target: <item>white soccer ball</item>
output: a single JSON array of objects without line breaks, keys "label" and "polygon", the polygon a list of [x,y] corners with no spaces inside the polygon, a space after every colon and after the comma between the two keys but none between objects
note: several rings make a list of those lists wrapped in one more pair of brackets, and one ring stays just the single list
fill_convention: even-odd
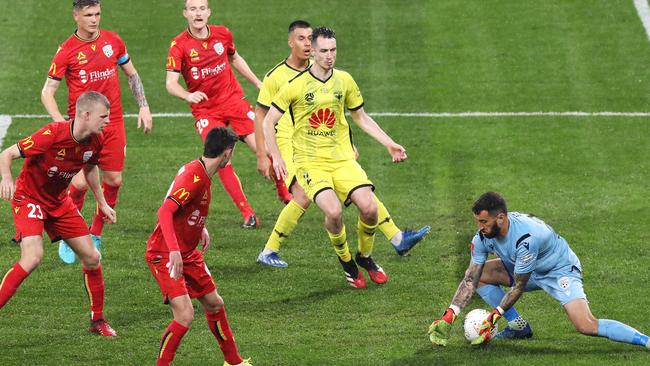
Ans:
[{"label": "white soccer ball", "polygon": [[[483,322],[487,318],[490,313],[486,310],[482,309],[473,309],[466,315],[464,323],[464,334],[466,339],[470,342],[478,338],[479,334],[479,330]],[[492,338],[498,331],[496,323],[491,332]]]}]

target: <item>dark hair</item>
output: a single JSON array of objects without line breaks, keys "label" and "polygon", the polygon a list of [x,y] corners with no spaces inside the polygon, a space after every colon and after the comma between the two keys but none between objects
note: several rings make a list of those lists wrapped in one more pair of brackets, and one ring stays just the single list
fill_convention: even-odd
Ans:
[{"label": "dark hair", "polygon": [[288,29],[288,33],[292,33],[295,29],[300,28],[311,28],[311,24],[306,21],[302,20],[295,20],[290,24]]},{"label": "dark hair", "polygon": [[233,148],[239,137],[232,131],[223,127],[216,127],[209,131],[205,139],[203,156],[207,158],[215,158],[222,154],[225,150]]},{"label": "dark hair", "polygon": [[330,28],[321,26],[314,29],[312,33],[312,42],[316,42],[317,38],[319,38],[336,39],[336,35],[334,30]]},{"label": "dark hair", "polygon": [[77,100],[75,108],[76,108],[77,112],[82,112],[87,111],[96,104],[102,103],[107,109],[110,109],[110,103],[106,97],[102,94],[98,92],[94,91],[89,91],[80,95]]},{"label": "dark hair", "polygon": [[479,197],[475,202],[472,207],[473,213],[477,215],[484,210],[488,211],[491,216],[495,216],[500,213],[507,213],[507,208],[505,200],[499,193],[493,192],[486,192]]},{"label": "dark hair", "polygon": [[101,0],[73,0],[73,9],[76,10],[82,10],[83,8],[97,5],[101,5]]}]

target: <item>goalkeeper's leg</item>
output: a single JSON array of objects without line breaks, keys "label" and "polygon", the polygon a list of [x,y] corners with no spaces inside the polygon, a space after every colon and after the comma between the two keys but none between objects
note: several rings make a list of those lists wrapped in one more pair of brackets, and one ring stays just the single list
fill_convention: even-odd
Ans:
[{"label": "goalkeeper's leg", "polygon": [[642,346],[650,349],[650,341],[648,336],[629,326],[616,320],[604,319],[596,319],[592,314],[586,299],[576,299],[564,305],[565,310],[569,318],[577,331],[583,334],[593,336],[605,337],[613,341]]}]

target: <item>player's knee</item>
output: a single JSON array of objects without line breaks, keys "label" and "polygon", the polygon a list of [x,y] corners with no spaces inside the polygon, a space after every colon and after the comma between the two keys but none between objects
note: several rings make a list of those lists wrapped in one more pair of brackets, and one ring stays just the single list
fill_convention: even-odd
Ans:
[{"label": "player's knee", "polygon": [[581,320],[573,323],[574,327],[575,327],[576,331],[584,335],[594,336],[598,335],[598,323],[596,319],[581,319]]},{"label": "player's knee", "polygon": [[43,259],[43,251],[33,251],[29,253],[22,254],[20,261],[20,265],[26,272],[30,273],[35,270]]},{"label": "player's knee", "polygon": [[375,224],[377,221],[377,206],[375,201],[374,200],[369,202],[361,207],[359,207],[361,217],[362,217],[364,223],[369,224]]},{"label": "player's knee", "polygon": [[93,249],[90,253],[80,256],[80,259],[84,267],[90,269],[96,269],[100,264],[100,260],[101,256],[98,250],[93,247]]},{"label": "player's knee", "polygon": [[342,209],[340,205],[333,205],[330,207],[328,207],[323,210],[325,215],[328,220],[334,223],[337,223],[342,222]]},{"label": "player's knee", "polygon": [[103,181],[106,184],[115,187],[120,187],[122,184],[122,174],[114,173],[112,174],[104,174]]},{"label": "player's knee", "polygon": [[192,322],[194,318],[194,310],[190,302],[190,306],[185,306],[181,309],[178,311],[174,313],[174,319],[178,322],[187,327],[190,327]]},{"label": "player's knee", "polygon": [[215,300],[205,304],[205,308],[206,312],[211,313],[215,313],[219,311],[224,305],[224,302],[222,297],[218,295],[217,295],[215,299],[213,299]]}]

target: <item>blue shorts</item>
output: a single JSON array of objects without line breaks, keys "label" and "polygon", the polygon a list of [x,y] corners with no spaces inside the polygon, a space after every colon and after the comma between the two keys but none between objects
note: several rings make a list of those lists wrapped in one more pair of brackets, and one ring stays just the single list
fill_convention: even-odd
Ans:
[{"label": "blue shorts", "polygon": [[[583,289],[581,270],[576,265],[565,268],[548,273],[544,275],[539,275],[533,272],[525,288],[526,292],[539,290],[543,290],[549,294],[563,305],[577,299],[587,299]],[[508,273],[510,280],[510,286],[514,286],[514,280],[513,276],[514,270],[514,265],[501,261]]]}]

